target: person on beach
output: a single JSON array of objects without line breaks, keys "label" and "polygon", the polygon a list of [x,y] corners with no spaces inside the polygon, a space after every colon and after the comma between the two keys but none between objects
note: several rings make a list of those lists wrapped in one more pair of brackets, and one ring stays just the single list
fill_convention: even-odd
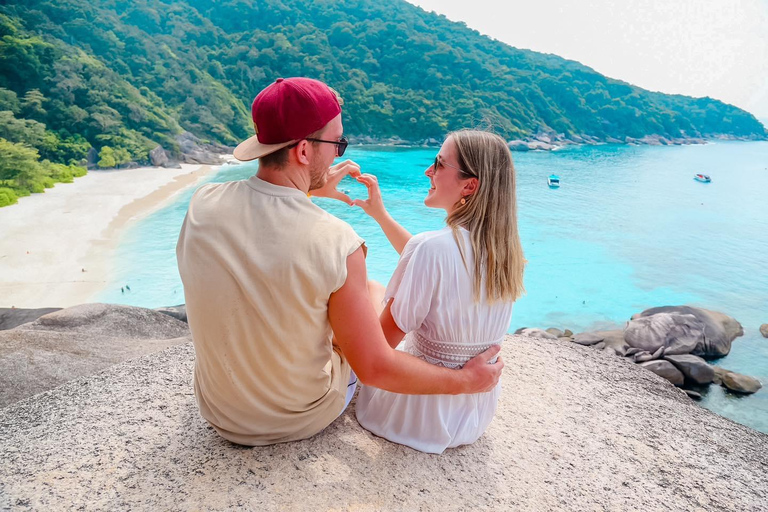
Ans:
[{"label": "person on beach", "polygon": [[453,394],[487,392],[496,387],[503,365],[495,345],[467,363],[461,370],[437,367],[407,353],[394,350],[384,337],[373,303],[380,303],[383,290],[367,283],[364,242],[349,225],[313,204],[308,194],[352,202],[335,188],[344,175],[360,176],[359,166],[349,161],[331,166],[335,158],[342,156],[347,146],[341,118],[341,100],[325,83],[305,78],[280,79],[261,91],[252,104],[252,117],[257,135],[240,144],[233,154],[241,161],[260,159],[257,173],[248,180],[204,185],[193,195],[177,243],[178,268],[183,282],[187,313],[195,349],[194,391],[201,415],[226,439],[242,445],[262,445],[304,439],[321,431],[343,412],[352,397],[358,377],[365,384],[403,394]]},{"label": "person on beach", "polygon": [[[425,172],[431,186],[424,201],[426,206],[446,210],[446,228],[412,236],[390,216],[384,206],[376,178],[368,173],[356,178],[368,187],[370,198],[353,202],[378,222],[391,244],[402,255],[385,292],[385,306],[379,320],[390,347],[397,347],[405,337],[403,351],[439,367],[459,369],[478,354],[501,343],[510,326],[513,302],[523,293],[524,259],[517,228],[514,167],[509,149],[501,137],[485,131],[457,131],[448,136],[433,163]],[[473,443],[482,435],[493,418],[500,392],[500,384],[485,393],[469,395],[407,395],[364,383],[357,400],[356,413],[359,423],[374,434],[421,451],[440,454],[447,448]]]}]

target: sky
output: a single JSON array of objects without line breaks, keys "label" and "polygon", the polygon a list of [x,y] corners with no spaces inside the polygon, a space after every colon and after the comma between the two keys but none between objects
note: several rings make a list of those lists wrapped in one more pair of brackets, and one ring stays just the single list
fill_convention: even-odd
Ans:
[{"label": "sky", "polygon": [[475,30],[515,47],[550,53],[581,62],[600,73],[650,90],[699,97],[708,96],[737,106],[768,122],[768,0],[523,0],[408,0],[428,11],[434,11],[454,21],[462,21]]}]

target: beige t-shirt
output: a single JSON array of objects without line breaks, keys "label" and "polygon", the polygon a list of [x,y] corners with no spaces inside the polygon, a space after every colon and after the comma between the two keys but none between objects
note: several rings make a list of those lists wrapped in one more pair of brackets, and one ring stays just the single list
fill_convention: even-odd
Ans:
[{"label": "beige t-shirt", "polygon": [[348,224],[320,209],[301,191],[272,184],[253,176],[250,180],[204,185],[193,195],[177,246],[177,259],[186,299],[186,308],[196,353],[194,389],[201,414],[224,438],[243,445],[263,445],[308,438],[329,425],[343,409],[351,367],[338,349],[332,346],[332,332],[328,319],[328,298],[343,285],[347,277],[346,258],[365,243]]}]

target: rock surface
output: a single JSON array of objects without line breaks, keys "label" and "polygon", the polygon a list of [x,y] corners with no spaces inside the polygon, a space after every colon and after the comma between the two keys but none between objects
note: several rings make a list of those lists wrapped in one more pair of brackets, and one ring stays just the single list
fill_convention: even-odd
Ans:
[{"label": "rock surface", "polygon": [[684,382],[684,375],[670,362],[662,360],[653,360],[651,361],[638,363],[642,368],[646,369],[667,380],[675,386],[682,386]]},{"label": "rock surface", "polygon": [[159,145],[149,152],[149,156],[150,162],[153,166],[160,167],[164,167],[169,168],[179,166],[176,162],[172,161],[169,154],[163,147]]},{"label": "rock surface", "polygon": [[624,338],[629,346],[653,353],[660,349],[669,354],[688,354],[704,343],[704,325],[697,320],[695,316],[687,314],[682,315],[678,314],[659,313],[651,316],[637,318],[629,322],[624,332]]},{"label": "rock surface", "polygon": [[764,324],[762,324],[759,329],[759,331],[763,337],[768,338],[768,323]]},{"label": "rock surface", "polygon": [[62,308],[43,308],[35,309],[13,308],[0,308],[0,331],[11,329],[18,326],[35,320],[43,315],[60,310]]},{"label": "rock surface", "polygon": [[602,333],[598,332],[589,332],[585,333],[579,333],[573,336],[573,341],[574,343],[585,346],[590,346],[595,345],[603,341],[605,337]]},{"label": "rock surface", "polygon": [[170,347],[188,341],[189,331],[186,324],[159,312],[137,307],[100,304],[86,304],[56,311],[40,317],[36,320],[6,331],[0,331],[0,408],[21,399],[53,388],[78,377],[90,375],[123,361]]},{"label": "rock surface", "polygon": [[516,334],[520,334],[520,335],[534,338],[549,339],[556,339],[557,336],[546,331],[542,329],[534,328],[524,328],[517,331]]},{"label": "rock surface", "polygon": [[452,449],[440,456],[423,454],[376,437],[363,430],[354,419],[354,404],[323,432],[305,441],[258,448],[237,447],[221,439],[199,416],[192,391],[193,350],[190,344],[173,347],[77,380],[0,410],[0,509],[218,510],[237,509],[262,510],[592,510],[764,510],[768,499],[768,437],[697,406],[679,390],[627,360],[564,342],[513,336],[506,340],[503,354],[507,365],[497,415],[484,436],[473,445]]},{"label": "rock surface", "polygon": [[[651,308],[633,316],[633,321],[659,314],[668,314],[675,318],[671,323],[677,331],[668,331],[667,340],[674,340],[677,334],[683,334],[686,338],[683,342],[682,338],[678,344],[687,343],[691,340],[686,337],[694,337],[698,340],[695,348],[690,353],[703,357],[717,358],[728,354],[734,339],[744,334],[741,324],[733,318],[722,313],[701,308],[685,306],[666,306],[662,307]],[[681,353],[682,348],[678,347],[673,352],[665,350],[665,354]],[[626,332],[625,337],[630,345],[635,346]],[[703,338],[699,339],[698,334],[700,328],[703,332]],[[688,315],[695,317],[696,322],[689,320]],[[656,336],[663,337],[663,333],[659,331]]]},{"label": "rock surface", "polygon": [[197,137],[189,132],[184,132],[176,137],[181,153],[181,158],[183,162],[193,164],[219,165],[223,162],[220,155],[228,153],[230,150],[224,146],[216,144],[205,144]]},{"label": "rock surface", "polygon": [[671,362],[676,368],[682,372],[687,382],[698,385],[705,385],[714,382],[715,373],[714,368],[708,364],[705,360],[697,356],[686,354],[684,355],[673,355],[665,356],[665,359]]},{"label": "rock surface", "polygon": [[752,377],[729,371],[724,371],[721,377],[723,387],[724,386],[730,390],[738,393],[749,394],[755,393],[763,387],[760,381]]},{"label": "rock surface", "polygon": [[186,323],[188,321],[187,316],[185,304],[180,305],[158,308],[153,310],[167,315]]}]

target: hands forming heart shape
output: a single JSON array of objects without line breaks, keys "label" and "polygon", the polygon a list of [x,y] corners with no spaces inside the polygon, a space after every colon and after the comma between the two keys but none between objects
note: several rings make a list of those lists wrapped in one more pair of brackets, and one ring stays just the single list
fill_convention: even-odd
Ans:
[{"label": "hands forming heart shape", "polygon": [[[323,187],[312,191],[312,195],[316,197],[323,197],[335,199],[346,203],[351,206],[356,206],[361,208],[369,215],[375,219],[386,212],[381,195],[376,176],[369,174],[364,174],[360,172],[360,166],[352,160],[345,161],[330,167],[326,183]],[[345,193],[336,189],[341,180],[348,175],[352,177],[367,187],[369,196],[366,200],[360,199],[353,200]]]}]

